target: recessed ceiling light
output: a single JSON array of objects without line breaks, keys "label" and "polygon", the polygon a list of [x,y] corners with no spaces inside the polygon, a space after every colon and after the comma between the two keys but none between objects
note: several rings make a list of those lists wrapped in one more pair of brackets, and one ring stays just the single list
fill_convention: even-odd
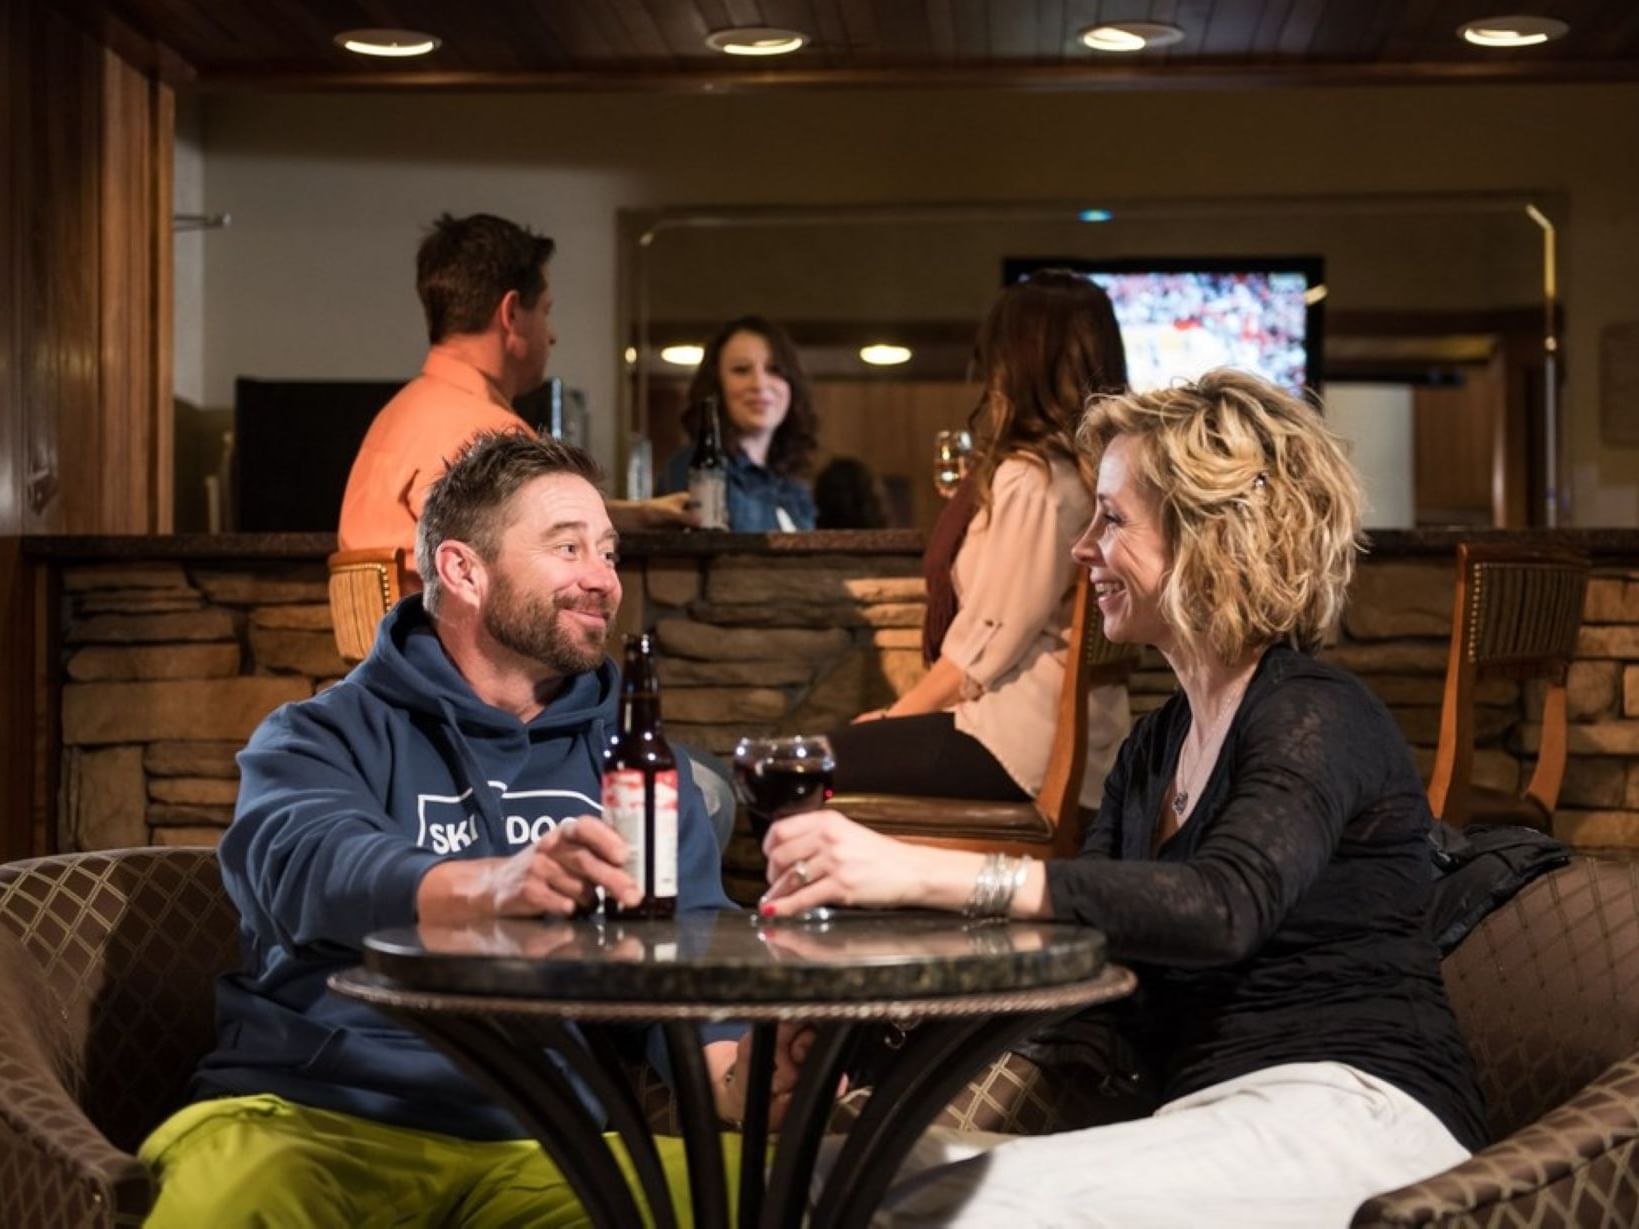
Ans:
[{"label": "recessed ceiling light", "polygon": [[427,33],[405,29],[376,28],[345,31],[335,36],[334,43],[355,54],[383,57],[412,57],[430,53],[441,45],[441,39]]},{"label": "recessed ceiling light", "polygon": [[1465,41],[1475,45],[1493,48],[1512,48],[1538,45],[1564,37],[1569,28],[1567,23],[1557,19],[1523,15],[1485,18],[1471,21],[1459,27],[1458,32]]},{"label": "recessed ceiling light", "polygon": [[1078,36],[1081,42],[1092,50],[1113,53],[1131,53],[1175,44],[1184,38],[1184,30],[1172,24],[1152,22],[1121,22],[1103,24],[1086,28]]},{"label": "recessed ceiling light", "polygon": [[874,343],[862,347],[859,352],[860,359],[866,363],[875,366],[888,366],[899,365],[909,361],[912,356],[912,350],[905,346],[888,343]]},{"label": "recessed ceiling light", "polygon": [[709,47],[727,54],[746,56],[775,56],[796,52],[808,42],[808,36],[798,31],[772,27],[735,27],[712,32],[704,39]]},{"label": "recessed ceiling light", "polygon": [[660,358],[667,363],[679,366],[698,366],[704,355],[704,347],[697,344],[675,344],[661,348]]}]

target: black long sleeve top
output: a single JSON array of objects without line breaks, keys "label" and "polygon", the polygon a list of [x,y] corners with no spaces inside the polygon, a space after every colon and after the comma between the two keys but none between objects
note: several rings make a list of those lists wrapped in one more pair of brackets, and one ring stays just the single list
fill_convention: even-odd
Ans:
[{"label": "black long sleeve top", "polygon": [[1188,822],[1152,854],[1153,839],[1191,715],[1182,693],[1137,723],[1106,782],[1103,803],[1079,857],[1047,863],[1047,883],[1054,914],[1103,929],[1113,957],[1135,966],[1143,991],[1142,1005],[1124,1031],[1160,1079],[1166,1101],[1278,1063],[1344,1062],[1398,1086],[1431,1110],[1471,1150],[1484,1144],[1484,1114],[1471,1062],[1443,989],[1438,955],[1423,926],[1430,880],[1427,800],[1405,741],[1387,710],[1354,676],[1280,645],[1266,653],[1225,736],[1222,752]]}]

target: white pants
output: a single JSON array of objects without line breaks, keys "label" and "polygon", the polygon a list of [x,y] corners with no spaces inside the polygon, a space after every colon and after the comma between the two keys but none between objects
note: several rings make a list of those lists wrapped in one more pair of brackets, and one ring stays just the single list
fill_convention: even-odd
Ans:
[{"label": "white pants", "polygon": [[1396,1087],[1342,1063],[1303,1063],[1278,1066],[1219,1084],[1166,1104],[1147,1119],[1052,1135],[1021,1137],[931,1129],[908,1157],[872,1224],[879,1227],[961,1226],[976,1229],[1077,1226],[1117,1229],[1166,1229],[1210,1225],[1224,1229],[1344,1229],[1364,1199],[1446,1170],[1470,1155],[1431,1112]]}]

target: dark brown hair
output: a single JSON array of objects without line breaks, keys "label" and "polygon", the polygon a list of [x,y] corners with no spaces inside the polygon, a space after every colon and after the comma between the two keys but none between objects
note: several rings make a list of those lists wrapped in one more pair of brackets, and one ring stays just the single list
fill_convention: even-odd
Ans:
[{"label": "dark brown hair", "polygon": [[510,291],[516,291],[524,308],[533,308],[547,286],[543,268],[554,252],[554,241],[495,215],[477,214],[459,219],[445,213],[436,219],[417,252],[417,291],[424,309],[430,343],[437,344],[449,336],[483,332],[500,301]]},{"label": "dark brown hair", "polygon": [[795,344],[783,329],[764,317],[749,315],[728,322],[709,341],[689,387],[682,422],[691,437],[698,435],[705,397],[717,396],[724,448],[731,455],[739,450],[739,431],[722,405],[720,362],[723,348],[736,333],[749,332],[762,337],[768,343],[774,368],[790,387],[790,403],[786,416],[772,438],[766,468],[783,476],[794,477],[807,474],[817,445],[817,416],[813,407],[811,387],[802,368]]},{"label": "dark brown hair", "polygon": [[1077,464],[1090,491],[1095,474],[1075,447],[1076,430],[1088,397],[1126,391],[1127,372],[1124,348],[1112,304],[1102,289],[1088,279],[1067,270],[1041,270],[1003,290],[980,329],[975,354],[976,374],[984,392],[970,419],[976,439],[975,475],[980,508],[988,508],[995,469],[1010,455],[1026,454],[1045,464],[1053,454]]},{"label": "dark brown hair", "polygon": [[424,589],[423,603],[429,613],[435,613],[441,595],[435,560],[437,548],[447,539],[467,543],[487,562],[494,560],[508,520],[507,511],[514,494],[538,477],[566,474],[577,476],[598,487],[603,475],[595,460],[582,449],[551,437],[541,437],[521,431],[479,433],[430,488],[417,527],[416,558]]}]

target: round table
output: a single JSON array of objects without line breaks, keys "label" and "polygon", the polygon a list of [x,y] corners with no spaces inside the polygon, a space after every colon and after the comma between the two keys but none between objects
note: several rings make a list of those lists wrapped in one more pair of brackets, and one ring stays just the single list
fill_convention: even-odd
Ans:
[{"label": "round table", "polygon": [[[743,1021],[753,1029],[739,1189],[740,1226],[853,1226],[867,1221],[917,1137],[976,1072],[1032,1029],[1132,991],[1132,973],[1107,963],[1100,932],[1062,924],[967,919],[943,913],[839,911],[827,920],[769,922],[740,913],[695,914],[668,921],[500,919],[463,927],[423,926],[381,931],[366,940],[364,966],[331,977],[335,992],[373,1004],[428,1037],[510,1110],[558,1163],[595,1224],[626,1227],[642,1223],[637,1201],[595,1119],[546,1050],[555,1051],[597,1097],[628,1150],[654,1224],[667,1229],[677,1223],[656,1147],[609,1027],[655,1023],[664,1032],[684,1136],[695,1224],[728,1225],[721,1141],[698,1029],[702,1022]],[[809,1206],[813,1169],[836,1089],[863,1027],[886,1022],[911,1026],[830,1169],[832,1177]],[[809,1021],[817,1030],[768,1164],[768,1117],[776,1028],[781,1021]]]}]

